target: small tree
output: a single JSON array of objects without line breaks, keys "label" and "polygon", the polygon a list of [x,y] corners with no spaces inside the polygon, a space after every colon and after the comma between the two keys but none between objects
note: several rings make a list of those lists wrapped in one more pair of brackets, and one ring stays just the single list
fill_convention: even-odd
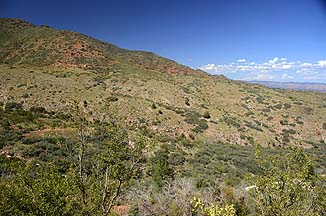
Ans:
[{"label": "small tree", "polygon": [[[146,140],[143,136],[137,135],[135,139],[131,139],[128,130],[113,119],[111,122],[95,127],[93,134],[87,140],[85,134],[85,124],[81,124],[79,129],[80,141],[80,145],[78,173],[78,179],[80,191],[80,198],[82,202],[83,214],[99,214],[98,210],[105,216],[110,214],[114,205],[121,194],[121,191],[134,179],[140,176],[141,172],[140,168],[143,160],[143,152]],[[93,152],[91,146],[97,145],[100,149],[98,152]]]},{"label": "small tree", "polygon": [[173,170],[170,165],[169,162],[169,153],[168,146],[163,144],[162,149],[161,149],[155,153],[155,155],[152,159],[152,177],[155,184],[158,189],[161,189],[165,182],[169,181],[173,176]]},{"label": "small tree", "polygon": [[[323,199],[321,195],[325,193],[325,182],[321,184],[321,180],[314,172],[313,163],[311,159],[304,153],[302,149],[296,148],[291,148],[288,152],[279,156],[273,157],[269,160],[261,159],[259,165],[263,172],[262,174],[254,178],[252,189],[249,191],[251,196],[255,203],[260,215],[312,215],[319,215],[323,208],[318,200]],[[256,155],[261,156],[261,152],[259,150]]]},{"label": "small tree", "polygon": [[105,141],[105,146],[106,150],[101,154],[99,156],[99,160],[100,164],[99,166],[100,170],[104,170],[105,171],[99,175],[100,182],[99,182],[102,192],[101,207],[103,215],[108,215],[111,211],[117,199],[120,195],[123,187],[127,186],[130,181],[131,180],[138,177],[140,174],[140,168],[143,157],[142,153],[145,145],[143,144],[145,143],[143,137],[141,137],[137,140],[133,142],[129,141],[129,136],[126,130],[118,127],[114,127],[108,130],[109,136]]},{"label": "small tree", "polygon": [[141,172],[141,167],[143,160],[143,153],[147,141],[143,135],[137,132],[131,135],[127,127],[122,120],[117,118],[114,114],[110,113],[100,121],[91,122],[87,121],[87,114],[82,103],[77,104],[75,100],[76,110],[74,118],[79,134],[78,153],[76,152],[73,158],[78,157],[78,159],[75,163],[74,176],[75,184],[79,189],[77,196],[81,205],[81,215],[109,215],[121,194],[121,191],[134,179],[140,176]]},{"label": "small tree", "polygon": [[0,215],[75,215],[79,213],[80,205],[75,198],[75,195],[78,191],[76,186],[69,175],[62,175],[53,164],[44,164],[42,165],[28,162],[27,164],[24,164],[19,161],[15,163],[15,159],[4,161],[4,159],[0,157],[0,161],[7,164],[10,168],[6,169],[8,176],[0,176]]}]

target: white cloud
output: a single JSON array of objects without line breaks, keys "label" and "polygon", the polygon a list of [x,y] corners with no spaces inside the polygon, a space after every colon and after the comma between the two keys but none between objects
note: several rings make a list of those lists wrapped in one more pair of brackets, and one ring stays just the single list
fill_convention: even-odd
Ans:
[{"label": "white cloud", "polygon": [[299,66],[305,67],[308,67],[314,65],[311,63],[304,63]]},{"label": "white cloud", "polygon": [[232,78],[246,80],[286,80],[291,79],[295,80],[300,79],[301,81],[308,80],[318,80],[322,82],[326,82],[326,60],[321,60],[315,63],[296,61],[290,61],[286,58],[282,58],[274,57],[274,58],[266,61],[262,63],[252,62],[246,59],[240,59],[235,63],[219,65],[213,64],[208,64],[200,67],[200,69],[213,74],[223,74],[227,75]]},{"label": "white cloud", "polygon": [[199,68],[202,70],[207,71],[211,71],[215,69],[216,68],[215,64],[209,64],[205,65]]},{"label": "white cloud", "polygon": [[318,65],[322,67],[326,67],[326,60],[320,60],[322,61],[318,61]]},{"label": "white cloud", "polygon": [[319,75],[320,73],[319,71],[314,68],[302,68],[296,71],[297,74],[310,75]]},{"label": "white cloud", "polygon": [[276,63],[279,59],[278,57],[274,57],[273,59],[268,61],[269,64],[272,65]]},{"label": "white cloud", "polygon": [[289,69],[293,67],[292,65],[288,64],[284,65],[282,65],[282,68],[285,69]]},{"label": "white cloud", "polygon": [[294,77],[289,75],[285,73],[283,74],[282,74],[281,78],[282,80],[289,79],[294,79],[292,78]]},{"label": "white cloud", "polygon": [[244,59],[240,59],[236,62],[243,63],[244,63],[248,60]]}]

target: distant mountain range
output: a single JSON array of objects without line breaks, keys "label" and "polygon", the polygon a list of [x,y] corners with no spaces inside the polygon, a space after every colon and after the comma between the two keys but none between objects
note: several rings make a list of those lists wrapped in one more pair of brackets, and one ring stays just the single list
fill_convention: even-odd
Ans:
[{"label": "distant mountain range", "polygon": [[322,92],[326,92],[326,83],[309,83],[291,82],[283,82],[265,81],[249,81],[249,83],[255,83],[263,85],[270,88],[274,88],[285,89],[296,90],[313,91]]}]

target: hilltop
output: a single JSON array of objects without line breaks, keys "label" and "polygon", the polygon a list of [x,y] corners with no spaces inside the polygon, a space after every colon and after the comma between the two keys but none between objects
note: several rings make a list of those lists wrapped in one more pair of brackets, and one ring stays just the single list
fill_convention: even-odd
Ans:
[{"label": "hilltop", "polygon": [[1,45],[0,56],[0,62],[8,64],[25,64],[37,66],[54,66],[73,67],[87,69],[93,69],[102,72],[113,70],[122,64],[127,65],[132,65],[145,70],[153,70],[163,72],[189,75],[204,76],[208,76],[205,72],[198,70],[194,70],[188,67],[179,64],[174,61],[161,57],[151,52],[137,51],[131,51],[120,48],[112,44],[97,40],[82,34],[63,30],[56,30],[45,25],[37,26],[23,20],[18,19],[0,18],[0,41]]}]

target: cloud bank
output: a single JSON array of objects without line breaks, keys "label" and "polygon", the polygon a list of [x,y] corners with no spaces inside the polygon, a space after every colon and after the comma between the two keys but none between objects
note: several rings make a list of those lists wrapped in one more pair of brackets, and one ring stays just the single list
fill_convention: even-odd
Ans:
[{"label": "cloud bank", "polygon": [[253,80],[260,81],[286,81],[309,82],[322,82],[326,83],[326,60],[321,60],[315,63],[296,61],[288,61],[288,59],[283,57],[282,58],[276,57],[267,61],[263,63],[252,62],[246,59],[238,59],[235,63],[219,65],[212,64],[208,64],[198,68],[209,73],[214,74],[222,74],[232,79],[235,79],[251,81]]}]

